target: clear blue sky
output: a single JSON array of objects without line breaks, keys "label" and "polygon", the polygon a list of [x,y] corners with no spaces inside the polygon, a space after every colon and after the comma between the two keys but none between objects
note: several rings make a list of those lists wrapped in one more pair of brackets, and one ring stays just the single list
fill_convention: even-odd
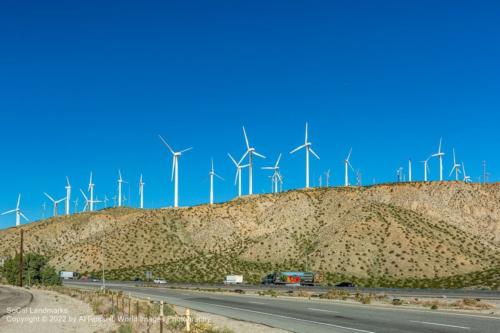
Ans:
[{"label": "clear blue sky", "polygon": [[[94,171],[97,197],[115,195],[118,167],[131,184],[132,204],[138,203],[137,184],[140,172],[144,174],[147,207],[172,205],[174,188],[170,180],[171,157],[156,137],[161,133],[175,149],[195,147],[180,160],[180,205],[200,204],[208,201],[210,157],[214,158],[217,172],[227,179],[216,183],[216,201],[224,201],[235,197],[234,169],[226,154],[242,155],[244,147],[241,126],[246,125],[252,144],[269,159],[256,161],[254,192],[270,191],[269,173],[259,168],[273,163],[280,152],[284,153],[282,168],[286,189],[304,187],[304,154],[288,155],[289,151],[303,142],[305,120],[310,123],[310,138],[322,161],[311,160],[312,185],[327,168],[332,168],[332,184],[339,185],[343,180],[343,159],[352,145],[352,165],[362,171],[364,183],[394,181],[397,167],[406,167],[409,156],[415,161],[414,177],[421,180],[424,171],[419,161],[436,151],[440,135],[443,139],[446,177],[451,169],[452,146],[475,182],[481,173],[481,161],[486,158],[492,181],[499,181],[500,37],[500,4],[496,1],[210,1],[4,1],[0,5],[0,110],[1,174],[0,211],[14,208],[18,193],[22,193],[22,209],[33,221],[40,217],[44,190],[56,197],[64,197],[65,175],[71,178],[74,196],[88,183],[89,171]],[[14,225],[14,215],[0,217],[1,228]],[[432,180],[438,176],[438,160],[430,162]]]}]

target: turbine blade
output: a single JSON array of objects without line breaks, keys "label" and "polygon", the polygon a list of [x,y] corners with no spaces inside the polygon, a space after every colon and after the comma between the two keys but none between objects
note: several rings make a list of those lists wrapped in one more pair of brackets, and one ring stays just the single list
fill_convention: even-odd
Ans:
[{"label": "turbine blade", "polygon": [[254,151],[253,154],[264,159],[267,158],[265,156],[258,153],[259,152]]},{"label": "turbine blade", "polygon": [[456,167],[454,165],[449,174],[449,177],[452,175],[455,170]]},{"label": "turbine blade", "polygon": [[20,204],[21,194],[18,195],[17,206],[15,207],[19,208]]},{"label": "turbine blade", "polygon": [[239,167],[236,172],[234,185],[236,185],[238,180],[238,177],[241,171],[241,170]]},{"label": "turbine blade", "polygon": [[12,209],[14,210],[10,210],[2,213],[1,215],[4,215],[12,213],[17,211],[17,209]]},{"label": "turbine blade", "polygon": [[267,170],[275,170],[275,167],[263,167],[260,169]]},{"label": "turbine blade", "polygon": [[88,199],[83,190],[81,189],[80,188],[81,193],[85,199],[87,202],[88,200]]},{"label": "turbine blade", "polygon": [[228,155],[229,157],[235,165],[237,167],[238,167],[238,163],[236,161],[229,152]]},{"label": "turbine blade", "polygon": [[55,203],[55,200],[49,195],[45,192],[44,191],[45,196],[47,196],[51,201]]},{"label": "turbine blade", "polygon": [[348,162],[349,160],[352,152],[352,148],[350,148],[348,155],[346,159]]},{"label": "turbine blade", "polygon": [[292,154],[296,152],[305,147],[306,147],[305,143],[304,145],[302,145],[296,148],[289,153]]},{"label": "turbine blade", "polygon": [[217,174],[214,173],[214,177],[215,176],[220,179],[224,181],[225,181],[225,179]]},{"label": "turbine blade", "polygon": [[66,176],[67,182],[67,186],[70,187],[71,186],[70,183],[69,178],[70,177]]},{"label": "turbine blade", "polygon": [[282,155],[280,152],[280,154],[277,161],[275,165],[275,167],[276,169],[279,165],[280,160],[281,160]]},{"label": "turbine blade", "polygon": [[250,152],[247,150],[242,157],[238,163],[239,166],[248,154]]},{"label": "turbine blade", "polygon": [[248,149],[250,149],[249,141],[246,133],[245,127],[243,125],[243,132],[247,148]]},{"label": "turbine blade", "polygon": [[160,139],[163,143],[169,150],[172,154],[175,154],[174,150],[172,149],[161,135],[158,135]]},{"label": "turbine blade", "polygon": [[305,145],[307,145],[308,141],[308,124],[306,121],[305,128]]},{"label": "turbine blade", "polygon": [[171,181],[175,180],[174,179],[175,164],[176,156],[174,155],[172,159],[172,166],[171,177]]},{"label": "turbine blade", "polygon": [[309,150],[319,161],[320,158],[313,150],[312,148],[309,148]]},{"label": "turbine blade", "polygon": [[28,222],[31,221],[21,212],[20,211],[20,215]]},{"label": "turbine blade", "polygon": [[193,147],[190,147],[181,151],[180,152],[180,153],[184,153],[188,151],[193,150]]}]

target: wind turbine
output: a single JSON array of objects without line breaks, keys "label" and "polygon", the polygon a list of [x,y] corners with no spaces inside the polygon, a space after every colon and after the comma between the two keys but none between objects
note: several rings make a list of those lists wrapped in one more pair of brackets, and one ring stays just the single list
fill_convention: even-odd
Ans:
[{"label": "wind turbine", "polygon": [[345,171],[345,185],[346,187],[350,185],[349,182],[349,175],[348,170],[349,166],[354,172],[354,169],[351,164],[350,161],[350,157],[352,152],[352,148],[351,148],[345,160],[344,159]]},{"label": "wind turbine", "polygon": [[90,193],[90,200],[87,199],[85,195],[84,196],[87,202],[86,201],[86,205],[88,202],[90,210],[91,211],[95,210],[94,209],[94,199],[93,201],[94,188],[95,184],[93,184],[92,179],[92,171],[90,174],[90,178],[89,183],[88,190]]},{"label": "wind turbine", "polygon": [[127,182],[123,181],[122,175],[120,170],[118,170],[119,175],[118,182],[118,207],[121,207],[122,205],[122,184]]},{"label": "wind turbine", "polygon": [[58,207],[59,203],[60,203],[66,199],[67,198],[63,198],[58,200],[53,199],[50,195],[45,192],[44,191],[45,196],[51,200],[53,204],[53,216],[57,216],[58,214]]},{"label": "wind turbine", "polygon": [[222,180],[224,180],[221,176],[217,175],[214,170],[214,166],[213,159],[211,159],[211,169],[209,173],[210,179],[210,204],[212,205],[214,202],[214,176]]},{"label": "wind turbine", "polygon": [[256,152],[255,148],[254,148],[250,146],[246,131],[244,125],[243,127],[243,131],[244,137],[246,144],[247,150],[240,161],[239,164],[241,164],[245,157],[248,155],[249,161],[248,165],[249,169],[249,195],[253,195],[253,173],[252,175],[253,169],[253,155],[260,157],[265,159],[266,157]]},{"label": "wind turbine", "polygon": [[[80,189],[81,193],[83,196],[85,200],[85,205],[83,209],[83,211],[86,211],[88,207],[89,209],[89,211],[93,211],[94,203],[98,203],[102,202],[98,200],[93,200],[93,198],[92,196],[90,200],[88,197],[87,197],[82,189]],[[93,192],[91,192],[91,195],[93,195]]]},{"label": "wind turbine", "polygon": [[443,157],[445,154],[441,151],[442,143],[442,139],[441,137],[439,143],[438,152],[436,153],[431,155],[431,157],[437,157],[439,158],[440,168],[440,181],[443,181]]},{"label": "wind turbine", "polygon": [[20,204],[21,194],[19,194],[18,197],[16,208],[9,211],[7,211],[1,214],[1,215],[5,215],[16,212],[16,227],[20,225],[21,219],[22,216],[28,223],[29,221],[29,219],[24,215],[20,209]]},{"label": "wind turbine", "polygon": [[237,162],[236,161],[232,156],[232,155],[228,153],[229,158],[230,158],[236,167],[237,171],[236,170],[235,182],[235,186],[238,182],[238,196],[241,197],[242,193],[242,169],[247,167],[249,166],[248,164],[244,165],[241,165],[241,163]]},{"label": "wind turbine", "polygon": [[429,159],[433,156],[429,156],[426,160],[420,161],[420,162],[424,163],[424,181],[428,182],[428,172],[430,172],[428,165],[428,163]]},{"label": "wind turbine", "polygon": [[186,152],[193,149],[192,147],[183,150],[176,153],[160,135],[159,136],[160,139],[173,155],[172,164],[172,173],[171,180],[174,180],[174,207],[178,207],[178,172],[179,174],[178,167],[178,162],[181,155]]},{"label": "wind turbine", "polygon": [[145,183],[143,181],[143,176],[141,173],[139,183],[139,188],[140,204],[140,208],[143,209],[144,207],[144,200],[143,202],[144,196],[144,187]]},{"label": "wind turbine", "polygon": [[455,180],[458,181],[459,177],[460,169],[461,165],[456,162],[456,160],[455,151],[453,147],[453,166],[450,172],[449,177],[451,176],[454,171],[455,173]]},{"label": "wind turbine", "polygon": [[262,167],[263,170],[273,170],[274,172],[272,176],[271,175],[272,179],[273,188],[272,192],[274,193],[278,193],[278,185],[280,180],[280,176],[279,169],[280,171],[279,163],[281,159],[282,155],[283,154],[280,154],[274,166],[270,167]]},{"label": "wind turbine", "polygon": [[471,180],[470,176],[466,175],[466,172],[464,163],[462,162],[463,175],[464,175],[463,181],[467,183],[467,182],[471,182]]},{"label": "wind turbine", "polygon": [[313,151],[311,147],[312,143],[308,141],[308,124],[306,121],[305,128],[305,139],[304,144],[296,148],[289,153],[292,154],[300,150],[301,149],[305,148],[306,156],[306,188],[309,188],[309,153],[313,154],[319,161],[320,157]]},{"label": "wind turbine", "polygon": [[107,202],[109,201],[109,197],[108,199],[107,195],[104,195],[103,204],[104,202],[104,208],[107,208]]},{"label": "wind turbine", "polygon": [[42,210],[42,219],[46,218],[45,217],[46,206],[46,202],[43,202],[42,206],[41,204]]},{"label": "wind turbine", "polygon": [[326,187],[329,187],[329,183],[330,175],[331,170],[329,168],[325,173]]},{"label": "wind turbine", "polygon": [[70,215],[70,205],[71,191],[71,187],[70,182],[68,177],[66,177],[67,179],[67,184],[65,188],[66,190],[65,213],[66,215]]},{"label": "wind turbine", "polygon": [[408,164],[408,181],[411,182],[412,182],[412,161],[413,160],[409,159]]},{"label": "wind turbine", "polygon": [[74,204],[74,213],[78,213],[78,205],[79,201],[77,197],[73,202]]}]

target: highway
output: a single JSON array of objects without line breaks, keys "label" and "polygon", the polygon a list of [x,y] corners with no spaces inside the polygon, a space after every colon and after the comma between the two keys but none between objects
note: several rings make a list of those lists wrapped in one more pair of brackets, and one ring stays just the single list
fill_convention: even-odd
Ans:
[{"label": "highway", "polygon": [[[125,291],[142,298],[149,297],[153,300],[163,300],[169,303],[200,311],[212,313],[240,320],[258,323],[300,333],[346,332],[377,333],[415,332],[438,333],[467,332],[497,333],[500,322],[500,316],[450,312],[421,309],[408,309],[389,306],[385,307],[314,300],[279,298],[232,294],[223,294],[190,290],[165,288],[150,288],[138,286],[128,283],[112,282],[106,285],[109,289]],[[100,288],[100,283],[76,281],[64,281],[65,285],[76,287],[93,288]]]}]

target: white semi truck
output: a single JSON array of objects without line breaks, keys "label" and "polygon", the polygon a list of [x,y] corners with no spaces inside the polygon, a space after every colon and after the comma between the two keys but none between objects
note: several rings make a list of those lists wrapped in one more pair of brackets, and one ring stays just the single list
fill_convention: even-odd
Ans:
[{"label": "white semi truck", "polygon": [[65,271],[61,271],[60,274],[60,278],[67,280],[68,279],[75,279],[77,277],[77,273],[75,272]]},{"label": "white semi truck", "polygon": [[243,284],[243,275],[229,275],[224,278],[224,284],[227,285]]}]

